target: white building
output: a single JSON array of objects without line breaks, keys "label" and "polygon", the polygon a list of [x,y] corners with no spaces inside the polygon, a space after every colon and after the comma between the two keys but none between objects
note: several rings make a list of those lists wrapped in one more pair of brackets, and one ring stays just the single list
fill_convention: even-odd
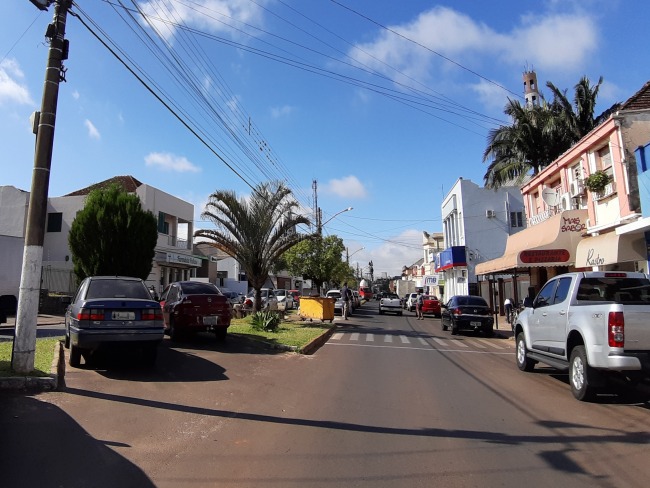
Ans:
[{"label": "white building", "polygon": [[[76,288],[76,280],[72,271],[73,267],[68,241],[69,230],[77,212],[83,209],[86,197],[92,190],[115,183],[128,192],[139,196],[143,209],[151,211],[158,220],[158,236],[152,270],[147,280],[147,285],[153,285],[159,293],[167,283],[195,276],[195,270],[201,266],[203,258],[192,254],[192,245],[194,205],[139,181],[131,176],[119,176],[60,197],[48,198],[47,217],[43,248],[42,288],[61,293],[73,293]],[[12,284],[11,294],[18,295],[29,200],[29,193],[10,186],[1,186],[0,191],[0,243],[4,252],[0,254],[0,280]],[[2,288],[0,295],[11,292]]]},{"label": "white building", "polygon": [[503,187],[497,190],[483,188],[469,180],[459,178],[442,202],[441,208],[445,249],[436,255],[435,272],[444,275],[444,302],[452,296],[467,294],[480,295],[481,291],[475,271],[476,265],[503,255],[508,236],[522,230],[526,224],[523,200],[519,187],[513,186]]}]

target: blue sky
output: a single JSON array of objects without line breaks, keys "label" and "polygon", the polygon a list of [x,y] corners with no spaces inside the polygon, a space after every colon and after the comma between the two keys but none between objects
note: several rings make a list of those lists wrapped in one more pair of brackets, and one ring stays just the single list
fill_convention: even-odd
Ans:
[{"label": "blue sky", "polygon": [[[543,91],[547,80],[570,92],[583,74],[594,82],[603,75],[597,113],[635,93],[648,79],[647,20],[650,16],[650,2],[613,0],[477,2],[473,0],[438,2],[419,0],[153,0],[136,3],[130,0],[77,0],[79,19],[69,15],[66,36],[71,44],[65,82],[60,87],[49,196],[60,196],[116,175],[128,175],[195,204],[195,229],[210,225],[199,217],[211,191],[228,188],[245,197],[252,185],[275,178],[284,179],[306,211],[313,206],[312,180],[318,181],[318,204],[322,208],[325,233],[341,236],[352,255],[351,264],[374,262],[375,275],[395,275],[421,257],[422,231],[441,232],[440,203],[459,176],[481,184],[487,165],[481,161],[489,129],[507,121],[502,113],[507,97],[522,97],[522,71],[534,68]],[[29,114],[39,109],[47,54],[44,33],[54,11],[40,13],[28,0],[6,0],[7,23],[0,33],[0,143],[3,150],[1,184],[30,190],[33,165],[34,138],[29,126]],[[155,98],[81,22],[80,18],[109,43],[207,143],[207,147]],[[327,220],[348,206],[354,209]],[[150,23],[137,14],[136,4]]]}]

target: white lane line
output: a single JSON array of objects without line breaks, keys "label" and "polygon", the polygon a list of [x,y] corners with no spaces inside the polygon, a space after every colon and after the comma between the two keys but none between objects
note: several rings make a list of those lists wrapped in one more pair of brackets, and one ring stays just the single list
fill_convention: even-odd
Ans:
[{"label": "white lane line", "polygon": [[392,342],[393,337],[390,335],[385,335],[384,338],[384,342]]},{"label": "white lane line", "polygon": [[403,335],[401,335],[399,336],[402,343],[406,344],[410,343],[409,339],[405,336]]},{"label": "white lane line", "polygon": [[352,341],[357,341],[359,338],[359,333],[355,333],[357,332],[351,334],[350,339]]},{"label": "white lane line", "polygon": [[503,349],[503,347],[491,341],[484,339],[475,339],[478,341],[496,349]]},{"label": "white lane line", "polygon": [[369,342],[374,342],[374,335],[370,333],[369,333],[367,334],[366,335],[366,341]]},{"label": "white lane line", "polygon": [[341,332],[337,332],[339,333],[334,333],[332,336],[332,340],[339,340],[343,337],[343,333]]}]

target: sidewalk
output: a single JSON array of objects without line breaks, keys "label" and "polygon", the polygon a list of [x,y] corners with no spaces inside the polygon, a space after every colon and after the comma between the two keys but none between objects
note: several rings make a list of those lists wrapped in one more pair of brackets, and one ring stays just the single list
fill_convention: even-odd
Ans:
[{"label": "sidewalk", "polygon": [[[58,325],[64,323],[64,316],[55,315],[39,314],[37,318],[37,326],[50,325]],[[15,328],[16,316],[12,316],[7,318],[7,322],[0,324],[0,328]]]}]

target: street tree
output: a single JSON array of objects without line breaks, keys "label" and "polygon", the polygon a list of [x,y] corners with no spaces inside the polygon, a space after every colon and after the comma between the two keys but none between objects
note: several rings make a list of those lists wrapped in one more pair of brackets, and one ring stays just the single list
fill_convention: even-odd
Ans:
[{"label": "street tree", "polygon": [[82,209],[72,223],[68,238],[75,274],[80,281],[87,276],[108,275],[117,275],[137,277],[143,279],[148,277],[152,267],[158,235],[157,228],[157,220],[151,212],[143,210],[139,197],[134,194],[129,194],[117,185],[113,184],[105,188],[97,189],[90,192]]},{"label": "street tree", "polygon": [[342,258],[345,247],[342,239],[333,235],[325,237],[318,235],[312,239],[303,241],[290,248],[284,255],[283,259],[289,272],[294,275],[301,275],[305,279],[310,279],[315,284],[319,295],[324,282],[335,282],[340,283],[354,276],[353,270]]},{"label": "street tree", "polygon": [[211,194],[201,218],[211,221],[217,228],[196,230],[194,237],[202,239],[236,259],[247,274],[249,285],[255,290],[254,311],[261,310],[261,289],[267,281],[269,273],[282,255],[293,246],[311,236],[297,231],[296,227],[301,224],[310,224],[309,218],[295,213],[298,204],[292,196],[292,192],[282,182],[269,182],[258,184],[248,198],[238,197],[233,191],[219,190]]},{"label": "street tree", "polygon": [[508,184],[521,184],[529,173],[535,174],[552,162],[601,122],[601,117],[593,117],[599,88],[603,81],[601,77],[596,85],[592,86],[588,78],[584,77],[575,85],[573,104],[567,99],[566,91],[561,91],[552,82],[546,82],[553,95],[553,100],[549,103],[542,96],[540,104],[531,106],[522,105],[518,100],[509,100],[503,112],[513,121],[510,125],[504,125],[490,131],[487,146],[483,155],[483,162],[491,161],[484,176],[485,187],[495,189]]}]

